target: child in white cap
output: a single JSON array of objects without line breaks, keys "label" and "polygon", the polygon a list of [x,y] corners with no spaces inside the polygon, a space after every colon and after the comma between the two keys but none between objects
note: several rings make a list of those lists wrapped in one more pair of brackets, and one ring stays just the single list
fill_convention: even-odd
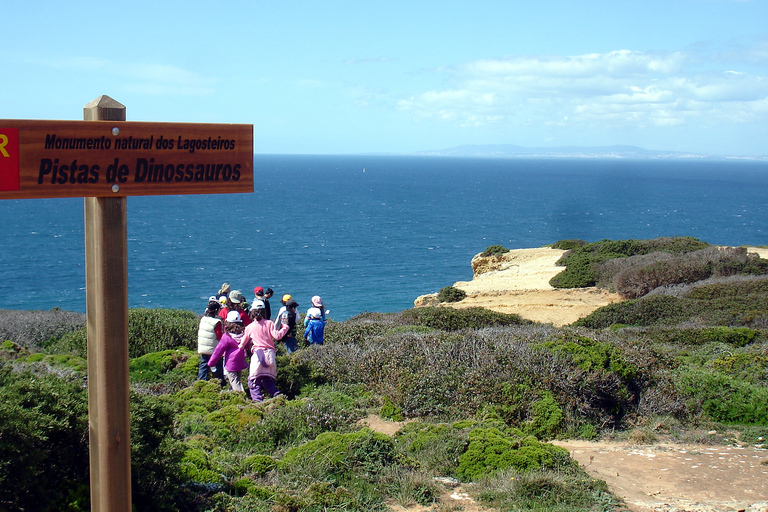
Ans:
[{"label": "child in white cap", "polygon": [[215,349],[208,362],[208,366],[214,367],[221,357],[224,357],[224,366],[225,374],[233,391],[238,391],[243,392],[244,390],[241,380],[241,371],[249,367],[246,361],[244,348],[239,347],[244,335],[244,331],[243,322],[238,311],[230,311],[227,315],[224,325],[225,329],[221,339]]}]

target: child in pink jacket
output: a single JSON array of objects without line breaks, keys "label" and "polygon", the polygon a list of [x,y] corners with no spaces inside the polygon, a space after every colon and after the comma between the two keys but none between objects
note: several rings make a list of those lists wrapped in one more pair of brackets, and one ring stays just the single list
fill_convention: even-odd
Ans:
[{"label": "child in pink jacket", "polygon": [[252,400],[259,402],[263,401],[262,389],[274,397],[279,394],[275,383],[276,377],[276,356],[273,338],[279,340],[288,332],[289,326],[286,321],[282,323],[282,327],[278,330],[273,323],[266,316],[266,309],[263,301],[257,300],[251,306],[251,322],[245,329],[243,338],[239,345],[244,350],[250,345],[252,354],[248,382]]}]

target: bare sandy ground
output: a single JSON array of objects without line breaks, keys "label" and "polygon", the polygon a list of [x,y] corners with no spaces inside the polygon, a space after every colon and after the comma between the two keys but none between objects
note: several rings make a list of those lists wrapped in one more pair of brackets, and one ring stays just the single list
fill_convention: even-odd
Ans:
[{"label": "bare sandy ground", "polygon": [[[695,445],[667,442],[645,445],[629,442],[566,440],[552,442],[569,450],[572,456],[591,476],[605,481],[613,493],[624,500],[626,510],[633,512],[768,512],[768,450],[752,446]],[[471,499],[469,485],[458,484],[446,487],[437,505],[427,506],[390,504],[390,510],[397,512],[422,512],[442,510],[462,510],[466,512],[492,511]],[[359,423],[389,435],[393,435],[406,423],[386,421],[375,415],[370,415]]]},{"label": "bare sandy ground", "polygon": [[[517,314],[529,320],[561,326],[570,324],[603,306],[623,300],[618,294],[595,288],[565,289],[556,289],[549,285],[549,280],[565,268],[554,265],[566,251],[546,247],[514,250],[491,262],[480,261],[477,255],[472,262],[475,275],[471,281],[456,282],[453,286],[466,292],[468,296],[464,300],[446,305],[457,308],[483,307],[499,312]],[[435,301],[435,293],[416,298],[415,306],[425,305]],[[755,252],[763,258],[768,258],[768,248],[748,247],[749,252]]]},{"label": "bare sandy ground", "polygon": [[637,512],[717,512],[734,511],[767,512],[768,506],[768,450],[748,446],[719,446],[664,443],[649,445],[640,445],[623,442],[594,442],[570,440],[552,442],[566,448],[589,474],[606,482],[613,493],[624,500],[629,510]]}]

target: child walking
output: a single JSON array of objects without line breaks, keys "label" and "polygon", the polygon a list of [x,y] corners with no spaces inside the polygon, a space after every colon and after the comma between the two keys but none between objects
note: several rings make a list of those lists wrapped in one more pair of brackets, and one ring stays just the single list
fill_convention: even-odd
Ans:
[{"label": "child walking", "polygon": [[238,391],[243,392],[244,390],[241,380],[241,372],[248,367],[245,355],[245,349],[239,346],[244,336],[244,331],[243,322],[238,311],[233,311],[228,312],[225,323],[225,331],[208,362],[208,366],[213,367],[223,356],[225,374],[233,391]]},{"label": "child walking", "polygon": [[278,330],[266,315],[265,304],[260,300],[255,300],[250,312],[252,321],[244,330],[244,334],[239,346],[243,350],[250,346],[252,354],[248,379],[248,385],[252,400],[259,402],[263,401],[263,390],[273,397],[279,394],[275,383],[276,377],[276,356],[273,338],[279,340],[288,332],[289,326],[286,320],[282,322],[282,327]]},{"label": "child walking", "polygon": [[209,298],[205,313],[200,320],[198,332],[198,351],[200,358],[198,372],[198,380],[208,380],[210,375],[220,380],[224,386],[223,362],[219,361],[213,369],[207,364],[211,357],[223,334],[223,326],[222,321],[218,316],[221,305],[217,300],[215,296]]}]

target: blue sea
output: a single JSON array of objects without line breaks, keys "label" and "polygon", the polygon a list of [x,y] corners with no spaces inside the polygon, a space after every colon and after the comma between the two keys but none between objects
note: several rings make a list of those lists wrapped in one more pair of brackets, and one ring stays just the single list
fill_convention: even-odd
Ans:
[{"label": "blue sea", "polygon": [[[334,320],[344,320],[365,311],[391,312],[411,308],[416,297],[472,277],[470,259],[488,246],[499,244],[511,249],[537,247],[561,240],[643,239],[664,236],[692,236],[715,245],[768,245],[768,162],[684,160],[473,158],[401,156],[313,156],[255,155],[255,193],[247,194],[128,197],[128,274],[130,307],[173,308],[203,312],[207,299],[226,281],[252,299],[254,286],[274,288],[273,308],[285,292],[293,295],[304,311],[313,295],[321,295]],[[0,308],[85,311],[84,216],[82,199],[0,200]]]}]

